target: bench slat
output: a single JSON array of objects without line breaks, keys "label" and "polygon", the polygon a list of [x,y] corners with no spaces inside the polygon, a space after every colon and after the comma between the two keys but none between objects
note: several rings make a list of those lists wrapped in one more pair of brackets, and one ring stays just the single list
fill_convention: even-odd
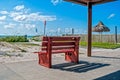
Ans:
[{"label": "bench slat", "polygon": [[[71,48],[72,49],[66,49],[56,50],[52,50],[52,54],[59,53],[72,52],[75,50]],[[38,54],[47,53],[47,51],[46,50],[42,50],[42,51],[37,52]]]},{"label": "bench slat", "polygon": [[43,37],[42,41],[43,40],[44,41],[48,41],[48,38],[52,39],[52,41],[74,41],[75,39],[79,39],[79,37],[75,36],[77,37],[71,37],[73,36],[69,37]]},{"label": "bench slat", "polygon": [[52,50],[52,53],[62,53],[69,52],[73,52],[75,50],[73,49],[63,49],[59,50]]},{"label": "bench slat", "polygon": [[[69,46],[54,46],[53,45],[52,50],[56,50],[65,49],[72,49],[70,48],[74,49],[76,47],[73,45]],[[47,47],[42,47],[41,50],[47,50]]]},{"label": "bench slat", "polygon": [[52,45],[50,46],[64,46],[71,45],[75,45],[75,42],[52,42]]},{"label": "bench slat", "polygon": [[[62,46],[71,45],[75,45],[75,42],[65,42],[61,41],[63,42],[52,42],[52,45],[50,46]],[[42,46],[48,46],[48,42],[42,42]]]},{"label": "bench slat", "polygon": [[53,40],[51,41],[75,41],[75,37],[49,37]]}]

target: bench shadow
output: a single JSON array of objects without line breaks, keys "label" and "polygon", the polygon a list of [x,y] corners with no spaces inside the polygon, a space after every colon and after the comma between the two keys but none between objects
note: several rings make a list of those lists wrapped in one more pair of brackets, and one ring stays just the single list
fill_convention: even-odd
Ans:
[{"label": "bench shadow", "polygon": [[65,71],[74,72],[78,73],[85,72],[95,69],[107,66],[111,65],[110,64],[96,63],[92,63],[85,61],[80,61],[79,64],[73,63],[67,63],[57,64],[52,66],[52,69],[59,69]]},{"label": "bench shadow", "polygon": [[120,80],[120,70],[117,71],[104,76],[100,77],[96,79],[93,80]]},{"label": "bench shadow", "polygon": [[106,58],[111,59],[120,59],[120,57],[111,57],[99,56],[92,56],[90,57],[97,58],[103,58],[108,59]]}]

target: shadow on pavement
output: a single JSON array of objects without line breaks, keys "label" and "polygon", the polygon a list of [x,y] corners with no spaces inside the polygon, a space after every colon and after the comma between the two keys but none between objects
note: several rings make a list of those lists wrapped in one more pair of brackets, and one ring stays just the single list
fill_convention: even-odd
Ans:
[{"label": "shadow on pavement", "polygon": [[111,57],[99,56],[91,56],[94,58],[104,58],[108,59],[106,58],[111,59],[120,59],[120,57]]},{"label": "shadow on pavement", "polygon": [[93,80],[120,80],[120,70],[117,71],[109,74],[96,79]]},{"label": "shadow on pavement", "polygon": [[80,61],[79,64],[72,63],[68,63],[58,64],[52,66],[53,69],[59,69],[65,71],[75,72],[78,73],[85,72],[95,69],[100,68],[105,66],[109,66],[110,64],[96,63],[92,63],[84,61]]}]

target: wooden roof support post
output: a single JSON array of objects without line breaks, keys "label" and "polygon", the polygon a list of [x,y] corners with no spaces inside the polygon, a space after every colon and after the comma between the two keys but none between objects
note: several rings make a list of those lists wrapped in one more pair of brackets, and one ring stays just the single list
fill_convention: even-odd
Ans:
[{"label": "wooden roof support post", "polygon": [[87,50],[88,48],[87,52],[87,56],[91,56],[91,51],[92,39],[92,6],[91,2],[89,2],[87,3],[88,7],[88,41],[87,45],[88,43]]},{"label": "wooden roof support post", "polygon": [[88,43],[87,47],[88,51],[87,49],[87,54],[90,58],[91,54],[91,49],[92,45],[91,47],[92,39],[92,5],[102,4],[105,3],[114,1],[118,1],[116,0],[63,0],[66,1],[78,4],[86,6],[88,6]]}]

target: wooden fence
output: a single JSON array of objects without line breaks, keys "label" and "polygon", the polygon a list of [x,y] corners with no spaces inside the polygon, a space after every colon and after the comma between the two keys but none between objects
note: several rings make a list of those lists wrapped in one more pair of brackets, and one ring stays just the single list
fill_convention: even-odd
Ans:
[{"label": "wooden fence", "polygon": [[[103,42],[116,43],[115,35],[110,34],[104,35],[106,34],[98,35],[96,34],[92,34],[92,42]],[[87,43],[87,34],[83,34],[75,35],[77,34],[73,35],[69,34],[70,35],[62,35],[65,36],[80,36],[81,37],[80,41],[86,41]],[[117,36],[117,43],[120,43],[120,34],[118,35]],[[37,38],[38,41],[40,38],[40,41],[42,36],[38,37],[36,37],[33,39]]]},{"label": "wooden fence", "polygon": [[[107,42],[116,43],[116,40],[115,35],[109,34],[105,35],[105,34],[100,35],[94,34],[92,36],[92,42]],[[87,41],[87,35],[85,34],[80,34],[81,40],[82,41]],[[117,42],[120,43],[120,35],[117,35]]]}]

